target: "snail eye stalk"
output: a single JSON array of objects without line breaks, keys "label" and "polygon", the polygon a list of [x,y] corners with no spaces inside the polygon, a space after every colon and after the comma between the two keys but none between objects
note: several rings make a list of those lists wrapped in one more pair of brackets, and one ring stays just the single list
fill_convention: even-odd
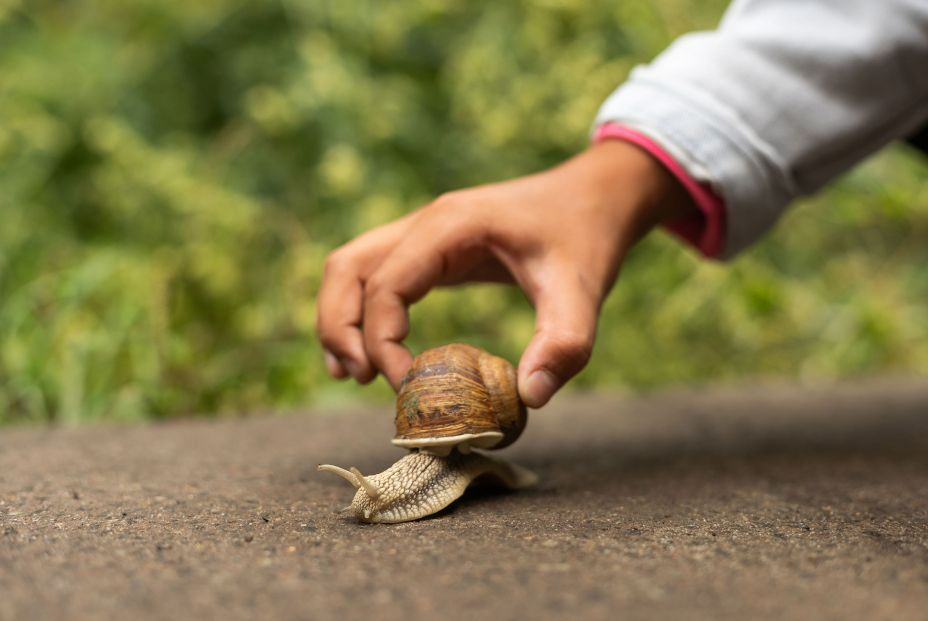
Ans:
[{"label": "snail eye stalk", "polygon": [[356,468],[352,467],[350,471],[356,478],[360,485],[365,491],[371,500],[377,500],[381,494],[380,490]]},{"label": "snail eye stalk", "polygon": [[317,470],[321,471],[330,472],[339,476],[349,482],[356,489],[362,485],[353,473],[334,465],[323,464],[317,466]]}]

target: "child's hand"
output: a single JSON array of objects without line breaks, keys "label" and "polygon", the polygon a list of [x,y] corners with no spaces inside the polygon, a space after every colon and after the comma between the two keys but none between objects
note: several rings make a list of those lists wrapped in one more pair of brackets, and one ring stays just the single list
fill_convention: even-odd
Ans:
[{"label": "child's hand", "polygon": [[412,359],[402,342],[409,332],[408,308],[434,287],[476,281],[516,282],[536,308],[536,330],[518,365],[518,380],[521,396],[529,407],[541,407],[569,379],[583,368],[591,356],[600,306],[614,282],[627,249],[658,223],[698,214],[684,189],[661,165],[636,147],[618,140],[600,143],[551,170],[510,181],[452,192],[394,222],[371,231],[334,251],[328,258],[318,302],[317,330],[326,351],[327,370],[337,379],[350,375],[363,384],[372,380],[380,370],[396,390]]}]

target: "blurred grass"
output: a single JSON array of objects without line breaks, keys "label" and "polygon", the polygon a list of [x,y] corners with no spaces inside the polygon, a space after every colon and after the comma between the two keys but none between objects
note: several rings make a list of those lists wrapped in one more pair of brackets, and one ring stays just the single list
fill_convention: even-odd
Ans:
[{"label": "blurred grass", "polygon": [[[720,0],[474,2],[427,0],[294,2],[0,1],[0,422],[132,419],[194,413],[230,413],[389,396],[383,383],[364,389],[327,380],[313,332],[314,298],[325,253],[366,229],[394,218],[446,190],[539,170],[583,148],[595,109],[636,63],[650,59],[678,34],[714,25],[726,3]],[[771,237],[729,267],[703,262],[664,235],[655,235],[633,253],[604,312],[595,359],[573,386],[631,389],[772,375],[817,379],[879,372],[924,371],[928,365],[928,183],[922,159],[895,147],[862,167],[829,191],[793,210]],[[459,338],[516,360],[532,331],[532,311],[517,292],[479,287],[435,293],[413,310],[412,347],[417,350]]]}]

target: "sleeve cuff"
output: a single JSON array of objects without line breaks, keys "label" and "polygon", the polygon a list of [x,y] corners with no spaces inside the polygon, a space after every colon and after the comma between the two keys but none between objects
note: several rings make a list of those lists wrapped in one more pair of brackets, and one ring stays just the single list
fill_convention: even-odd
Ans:
[{"label": "sleeve cuff", "polygon": [[597,128],[593,136],[593,141],[598,142],[608,139],[620,139],[636,145],[644,150],[661,163],[683,186],[692,198],[700,213],[691,218],[664,224],[667,230],[690,244],[705,256],[711,258],[719,258],[722,253],[725,236],[725,204],[706,184],[699,183],[690,176],[679,163],[658,144],[645,135],[620,124],[607,122]]}]

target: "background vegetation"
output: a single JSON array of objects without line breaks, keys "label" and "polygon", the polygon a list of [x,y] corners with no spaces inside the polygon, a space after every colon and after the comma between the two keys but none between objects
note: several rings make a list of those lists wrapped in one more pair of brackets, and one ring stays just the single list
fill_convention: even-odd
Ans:
[{"label": "background vegetation", "polygon": [[[446,190],[535,171],[583,148],[595,109],[636,63],[648,60],[680,33],[714,25],[725,4],[722,0],[544,0],[496,3],[447,0],[268,2],[126,0],[0,1],[0,421],[81,421],[249,411],[389,396],[384,383],[364,389],[327,380],[313,332],[314,298],[325,253],[353,236],[404,213]],[[928,193],[924,161],[896,147],[870,162],[828,192],[794,210],[770,238],[729,266],[706,263],[664,235],[654,235],[633,254],[606,308],[595,358],[574,387],[635,388],[773,375],[818,379],[882,371],[920,371],[928,368]],[[480,287],[433,295],[414,309],[412,345],[416,350],[458,338],[474,342],[515,360],[532,332],[532,310],[516,292]]]}]

